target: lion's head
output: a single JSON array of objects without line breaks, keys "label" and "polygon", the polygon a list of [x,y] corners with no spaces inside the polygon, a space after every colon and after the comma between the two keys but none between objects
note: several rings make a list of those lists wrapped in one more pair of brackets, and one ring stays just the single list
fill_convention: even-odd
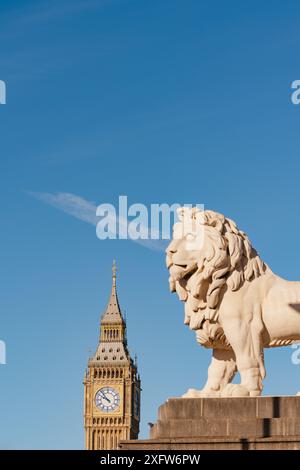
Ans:
[{"label": "lion's head", "polygon": [[190,329],[199,330],[205,320],[216,323],[218,315],[218,307],[222,299],[224,292],[228,289],[235,291],[241,287],[245,281],[250,281],[264,273],[266,266],[252,246],[246,234],[238,229],[235,223],[221,214],[213,211],[202,211],[197,208],[180,208],[178,212],[179,221],[173,226],[173,238],[167,249],[167,264],[170,274],[170,289],[177,292],[181,300],[185,301],[185,323],[190,325]]}]

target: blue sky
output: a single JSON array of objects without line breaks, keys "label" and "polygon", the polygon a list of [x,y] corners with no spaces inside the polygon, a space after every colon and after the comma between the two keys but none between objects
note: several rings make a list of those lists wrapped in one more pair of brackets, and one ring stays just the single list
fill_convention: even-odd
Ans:
[{"label": "blue sky", "polygon": [[[291,82],[300,78],[299,47],[299,2],[162,0],[142,1],[131,0],[13,1],[7,2],[0,0],[0,79],[7,83],[7,104],[0,106],[1,256],[0,338],[7,343],[7,365],[0,367],[0,448],[83,448],[82,379],[89,352],[95,350],[98,339],[98,322],[109,297],[112,259],[116,258],[119,266],[119,299],[127,318],[130,350],[138,355],[143,388],[141,437],[148,436],[147,422],[155,420],[158,406],[170,396],[179,396],[190,387],[200,388],[205,381],[210,352],[197,346],[193,334],[183,324],[183,306],[168,290],[168,277],[163,253],[127,240],[99,241],[94,226],[66,213],[62,193],[95,205],[105,202],[116,204],[120,195],[127,195],[130,203],[203,203],[206,208],[223,212],[247,232],[263,258],[275,272],[288,279],[300,279],[299,231],[300,107],[291,103]],[[300,388],[300,368],[291,363],[291,348],[266,351],[267,375],[264,394],[295,394]],[[53,202],[58,193],[61,201],[54,207]]]}]

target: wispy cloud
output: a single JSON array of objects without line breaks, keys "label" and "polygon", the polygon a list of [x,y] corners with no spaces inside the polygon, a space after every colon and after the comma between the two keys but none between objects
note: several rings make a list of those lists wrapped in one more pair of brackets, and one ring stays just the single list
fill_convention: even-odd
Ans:
[{"label": "wispy cloud", "polygon": [[57,193],[35,192],[30,191],[28,194],[76,218],[80,220],[91,224],[96,225],[98,220],[99,220],[96,216],[96,205],[93,203],[71,193],[66,193],[62,192]]},{"label": "wispy cloud", "polygon": [[[81,197],[71,193],[60,192],[56,193],[36,192],[28,191],[27,194],[76,218],[77,219],[90,224],[96,226],[100,218],[96,216],[96,211],[97,207],[95,203],[91,201],[88,201]],[[132,241],[152,250],[159,251],[164,251],[166,247],[167,241],[162,240],[140,239],[131,239]],[[120,226],[127,226],[127,220],[119,216],[111,214],[109,217]],[[141,232],[149,234],[150,232],[150,228],[144,225],[140,227]]]}]

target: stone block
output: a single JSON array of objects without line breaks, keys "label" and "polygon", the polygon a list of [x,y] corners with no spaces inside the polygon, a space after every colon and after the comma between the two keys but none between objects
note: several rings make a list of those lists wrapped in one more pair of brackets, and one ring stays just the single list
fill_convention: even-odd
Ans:
[{"label": "stone block", "polygon": [[284,397],[259,397],[209,398],[170,398],[158,409],[158,419],[151,429],[150,434],[150,439],[146,440],[124,441],[119,445],[121,449],[183,450],[232,449],[248,450],[255,449],[294,449],[300,450],[300,396],[288,396]]}]

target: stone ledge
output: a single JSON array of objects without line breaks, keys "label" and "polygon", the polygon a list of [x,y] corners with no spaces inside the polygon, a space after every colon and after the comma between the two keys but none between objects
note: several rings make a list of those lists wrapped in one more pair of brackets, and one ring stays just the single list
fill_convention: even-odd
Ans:
[{"label": "stone ledge", "polygon": [[230,438],[220,438],[216,439],[212,438],[191,438],[163,439],[133,440],[125,441],[121,441],[119,445],[120,450],[140,450],[144,451],[157,450],[300,450],[300,436],[293,436],[295,437],[281,438],[272,437],[270,438],[250,438],[246,439]]},{"label": "stone ledge", "polygon": [[206,450],[213,449],[217,450],[270,449],[279,449],[300,450],[300,396],[280,397],[190,398],[169,398],[159,409],[157,422],[151,427],[149,440],[123,441],[120,445],[121,449],[162,450]]},{"label": "stone ledge", "polygon": [[171,419],[167,421],[158,421],[152,429],[150,434],[151,439],[161,438],[202,437],[236,437],[240,438],[257,437],[284,436],[296,436],[300,435],[300,418],[216,418],[201,418],[199,419]]},{"label": "stone ledge", "polygon": [[188,419],[186,418],[196,419],[201,417],[205,418],[220,417],[233,417],[238,410],[239,417],[252,418],[300,417],[300,396],[287,396],[279,397],[263,396],[261,397],[246,397],[218,398],[170,398],[164,404],[159,407],[158,414],[158,419],[163,421],[174,418],[179,419],[179,418]]}]

